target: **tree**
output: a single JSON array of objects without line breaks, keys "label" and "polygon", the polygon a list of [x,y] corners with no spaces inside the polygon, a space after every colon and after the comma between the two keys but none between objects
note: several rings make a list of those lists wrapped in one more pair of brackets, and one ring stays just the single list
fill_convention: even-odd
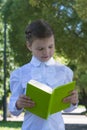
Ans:
[{"label": "tree", "polygon": [[[48,1],[49,0],[41,1],[41,0],[37,2],[37,0],[29,0],[31,1],[25,0],[27,1],[22,0],[20,3],[20,0],[18,1],[12,0],[14,1],[8,0],[4,7],[4,15],[6,15],[7,21],[9,24],[10,25],[9,36],[11,48],[12,48],[14,52],[15,60],[17,62],[21,65],[27,62],[28,62],[29,57],[31,57],[30,52],[29,54],[27,48],[26,50],[25,41],[24,32],[26,25],[32,21],[32,20],[40,18],[43,18],[49,22],[51,22],[50,23],[54,29],[56,40],[56,49],[58,53],[58,54],[62,54],[64,56],[68,57],[68,58],[73,60],[76,59],[75,62],[76,63],[81,62],[84,57],[85,53],[87,49],[85,48],[86,44],[84,40],[83,33],[84,33],[82,29],[83,29],[85,25],[86,28],[86,23],[84,23],[78,15],[76,11],[73,6],[75,6],[74,5],[73,1],[61,1],[54,2],[54,0]],[[18,44],[17,45],[17,46],[14,45]],[[23,53],[23,54],[21,53],[22,51]],[[78,47],[78,52],[77,50]]]},{"label": "tree", "polygon": [[86,9],[87,5],[86,7],[87,3],[87,1],[85,0],[81,1],[83,0],[75,0],[76,2],[76,4],[74,6],[75,10],[76,10],[79,16],[82,20],[86,21],[87,17],[87,12],[86,14],[87,11],[87,7]]},{"label": "tree", "polygon": [[[3,17],[1,13],[3,5],[4,5],[5,1],[0,1],[0,110],[2,108],[2,104],[5,102],[2,102],[4,95],[5,93],[6,97],[9,91],[9,83],[10,69],[12,69],[10,70],[14,69],[14,65],[13,67],[14,61],[12,60],[14,60],[12,55],[14,54],[11,52],[11,50],[8,40],[8,34],[6,31],[6,58],[7,56],[6,61],[6,65],[5,63],[6,67],[5,65],[6,69],[6,74],[4,74],[4,68],[5,70],[4,65],[5,62],[4,61],[5,56],[4,58],[5,54],[4,46],[5,36],[4,38],[5,30],[4,26],[6,24],[4,23],[5,21],[3,23],[3,18],[1,17]],[[4,82],[5,79],[6,77],[6,94],[4,89],[5,85],[4,87],[5,81]],[[11,64],[8,63],[11,62]],[[9,26],[8,27],[9,29]]]},{"label": "tree", "polygon": [[79,75],[78,84],[80,87],[80,93],[79,102],[80,104],[85,106],[86,110],[87,113],[87,72],[80,72]]},{"label": "tree", "polygon": [[[7,15],[5,16],[7,21],[7,22],[9,25],[10,26],[9,31],[9,39],[10,45],[14,53],[15,63],[19,63],[17,64],[22,65],[24,63],[28,62],[29,58],[30,57],[31,57],[30,53],[28,53],[28,50],[26,48],[25,41],[24,32],[25,28],[28,23],[29,22],[37,17],[37,13],[35,13],[35,8],[32,8],[29,4],[28,0],[24,1],[25,0],[14,1],[16,0],[11,1],[13,0],[8,0],[3,8],[3,15]],[[33,13],[34,12],[34,14],[33,14],[34,16],[33,15],[32,17],[31,12]]]},{"label": "tree", "polygon": [[3,106],[1,105],[3,93],[3,47],[4,49],[3,42],[3,25],[1,17],[1,13],[2,1],[0,1],[0,106]]}]

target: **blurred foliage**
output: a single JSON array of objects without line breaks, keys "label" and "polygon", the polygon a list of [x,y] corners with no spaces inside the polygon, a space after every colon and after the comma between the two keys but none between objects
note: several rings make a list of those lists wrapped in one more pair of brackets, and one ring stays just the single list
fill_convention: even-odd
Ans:
[{"label": "blurred foliage", "polygon": [[[64,1],[60,0],[55,2],[54,0],[48,1],[50,0],[45,0],[43,1],[39,0],[37,3],[37,0],[25,0],[27,1],[22,0],[16,1],[18,0],[8,0],[4,6],[3,7],[3,15],[5,16],[5,20],[7,21],[10,26],[9,33],[10,44],[12,49],[13,49],[15,61],[20,65],[24,64],[24,63],[28,62],[29,57],[31,57],[30,53],[28,53],[28,51],[26,48],[25,41],[26,43],[25,38],[24,31],[27,24],[31,22],[33,20],[40,18],[42,18],[46,20],[50,23],[54,30],[56,42],[56,50],[60,55],[60,53],[68,58],[79,61],[84,57],[82,56],[84,50],[81,49],[83,49],[82,43],[84,46],[83,42],[83,38],[80,36],[82,32],[79,30],[81,30],[81,26],[80,23],[83,23],[77,14],[77,13],[73,7],[74,3],[73,1]],[[77,48],[78,46],[78,50],[77,52]],[[82,54],[81,55],[81,50],[82,52]]]},{"label": "blurred foliage", "polygon": [[[4,5],[5,1],[1,0],[0,3],[0,108],[1,106],[1,105],[4,93],[4,57],[5,59],[4,54],[4,47],[5,37],[4,36],[5,30],[4,26],[5,28],[5,23],[4,22],[6,21],[3,21],[3,17],[1,13],[3,5]],[[9,91],[9,84],[10,70],[11,70],[15,69],[14,62],[14,58],[13,53],[10,46],[9,41],[8,35],[8,31],[6,31],[6,85],[7,95]],[[9,29],[9,25],[7,23],[7,29]]]},{"label": "blurred foliage", "polygon": [[83,72],[81,72],[79,73],[78,84],[80,87],[80,97],[79,95],[80,103],[79,101],[80,104],[85,106],[86,108],[86,112],[87,110],[87,71]]},{"label": "blurred foliage", "polygon": [[87,12],[86,14],[87,10],[87,1],[85,0],[74,0],[76,1],[76,5],[75,3],[74,7],[76,10],[76,11],[80,18],[87,21]]}]

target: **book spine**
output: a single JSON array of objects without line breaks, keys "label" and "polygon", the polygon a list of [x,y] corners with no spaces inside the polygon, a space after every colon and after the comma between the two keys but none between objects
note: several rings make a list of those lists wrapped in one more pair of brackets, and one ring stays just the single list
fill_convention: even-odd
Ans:
[{"label": "book spine", "polygon": [[51,115],[52,104],[53,100],[53,94],[52,92],[50,99],[48,112],[48,116]]}]

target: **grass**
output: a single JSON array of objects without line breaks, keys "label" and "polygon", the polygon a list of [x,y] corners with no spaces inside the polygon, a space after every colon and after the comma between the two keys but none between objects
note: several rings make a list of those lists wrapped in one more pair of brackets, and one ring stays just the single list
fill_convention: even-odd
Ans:
[{"label": "grass", "polygon": [[21,130],[21,128],[22,122],[14,121],[0,121],[0,130]]},{"label": "grass", "polygon": [[[85,111],[80,114],[82,115],[86,115],[87,117],[87,111]],[[85,106],[81,105],[77,106],[80,108],[85,108]]]}]

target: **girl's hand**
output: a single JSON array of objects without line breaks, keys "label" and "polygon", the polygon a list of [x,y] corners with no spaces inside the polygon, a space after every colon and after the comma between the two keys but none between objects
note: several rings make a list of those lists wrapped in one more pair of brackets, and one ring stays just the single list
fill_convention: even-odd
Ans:
[{"label": "girl's hand", "polygon": [[74,105],[76,105],[78,102],[78,94],[77,90],[73,90],[70,94],[71,95],[63,99],[65,100],[62,100],[66,103],[70,103]]},{"label": "girl's hand", "polygon": [[16,100],[16,105],[17,109],[21,109],[25,107],[27,107],[31,108],[35,106],[35,103],[30,99],[31,98],[26,96],[26,95],[23,95],[19,96],[19,97],[17,101]]}]

